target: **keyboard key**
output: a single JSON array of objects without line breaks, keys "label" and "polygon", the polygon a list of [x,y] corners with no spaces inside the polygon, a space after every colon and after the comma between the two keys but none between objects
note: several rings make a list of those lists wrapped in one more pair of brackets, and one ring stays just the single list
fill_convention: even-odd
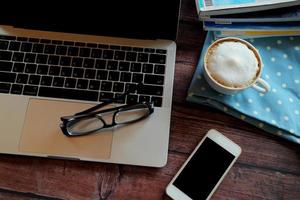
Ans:
[{"label": "keyboard key", "polygon": [[21,41],[25,41],[23,42],[28,41],[28,38],[24,37],[23,37],[17,37],[16,40]]},{"label": "keyboard key", "polygon": [[48,55],[38,54],[36,59],[36,63],[41,64],[46,64],[47,63]]},{"label": "keyboard key", "polygon": [[78,56],[79,48],[77,47],[69,47],[68,50],[67,55],[72,56]]},{"label": "keyboard key", "polygon": [[67,57],[63,56],[60,58],[60,65],[65,66],[70,66],[71,62],[71,57]]},{"label": "keyboard key", "polygon": [[130,91],[132,92],[133,91],[136,89],[136,85],[138,84],[130,83],[126,83],[125,88],[125,92]]},{"label": "keyboard key", "polygon": [[16,74],[14,73],[4,72],[0,72],[0,82],[5,82],[14,83],[16,78]]},{"label": "keyboard key", "polygon": [[111,100],[113,98],[114,94],[110,92],[101,92],[99,97],[99,101],[104,101]]},{"label": "keyboard key", "polygon": [[97,70],[97,72],[96,79],[101,80],[107,80],[108,75],[108,71],[101,70]]},{"label": "keyboard key", "polygon": [[49,76],[42,76],[41,81],[41,85],[47,86],[51,86],[52,84],[53,77]]},{"label": "keyboard key", "polygon": [[155,54],[151,54],[150,57],[149,61],[150,63],[165,64],[166,60],[166,55]]},{"label": "keyboard key", "polygon": [[68,67],[62,67],[61,70],[61,74],[60,75],[64,77],[71,77],[72,73],[72,68]]},{"label": "keyboard key", "polygon": [[38,86],[33,86],[25,85],[23,92],[24,95],[36,96],[38,91]]},{"label": "keyboard key", "polygon": [[132,78],[132,82],[137,83],[141,83],[143,80],[143,74],[135,73],[133,73]]},{"label": "keyboard key", "polygon": [[55,87],[63,87],[64,83],[64,78],[60,77],[54,77],[52,85]]},{"label": "keyboard key", "polygon": [[93,43],[87,43],[86,46],[89,47],[93,48],[97,48],[97,44]]},{"label": "keyboard key", "polygon": [[142,72],[145,73],[152,73],[153,71],[153,65],[151,64],[144,64],[143,67]]},{"label": "keyboard key", "polygon": [[144,52],[151,53],[155,53],[155,49],[151,48],[146,48],[145,47]]},{"label": "keyboard key", "polygon": [[63,44],[66,45],[70,46],[74,46],[75,43],[72,41],[63,41]]},{"label": "keyboard key", "polygon": [[0,83],[0,93],[9,93],[11,85],[12,84],[6,83]]},{"label": "keyboard key", "polygon": [[109,48],[109,46],[105,44],[98,44],[98,48],[107,49]]},{"label": "keyboard key", "polygon": [[75,88],[76,84],[76,79],[72,78],[66,78],[65,83],[65,87],[70,88]]},{"label": "keyboard key", "polygon": [[10,42],[6,41],[0,40],[0,49],[5,50],[7,50],[9,43]]},{"label": "keyboard key", "polygon": [[49,66],[47,65],[38,65],[37,74],[41,74],[45,75],[48,74]]},{"label": "keyboard key", "polygon": [[126,96],[123,95],[123,93],[115,93],[114,98],[114,102],[122,104],[126,103],[125,102]]},{"label": "keyboard key", "polygon": [[162,54],[166,54],[168,52],[166,50],[160,49],[156,49],[156,53]]},{"label": "keyboard key", "polygon": [[96,70],[90,69],[86,69],[85,72],[84,77],[88,79],[95,79],[96,75]]},{"label": "keyboard key", "polygon": [[29,76],[28,74],[18,74],[17,76],[16,83],[18,83],[27,84]]},{"label": "keyboard key", "polygon": [[107,70],[117,70],[118,68],[118,62],[116,61],[108,61],[107,64]]},{"label": "keyboard key", "polygon": [[159,85],[163,85],[164,81],[164,76],[155,75],[145,74],[144,81],[145,84],[152,84]]},{"label": "keyboard key", "polygon": [[94,91],[81,90],[75,89],[74,89],[54,88],[41,86],[39,90],[39,94],[38,95],[42,97],[50,97],[57,98],[72,99],[81,100],[94,101],[98,101],[98,92]]},{"label": "keyboard key", "polygon": [[150,96],[140,95],[139,98],[139,100],[137,101],[142,102],[150,102]]},{"label": "keyboard key", "polygon": [[96,61],[95,68],[98,69],[106,69],[106,60],[98,59]]},{"label": "keyboard key", "polygon": [[137,55],[137,53],[133,52],[126,52],[126,61],[136,61]]},{"label": "keyboard key", "polygon": [[138,92],[139,94],[152,95],[162,96],[163,92],[163,87],[161,86],[154,86],[146,85],[142,85],[138,88]]},{"label": "keyboard key", "polygon": [[81,58],[74,58],[73,56],[72,61],[71,67],[72,66],[77,67],[82,67],[83,61],[83,59]]},{"label": "keyboard key", "polygon": [[125,58],[125,52],[123,51],[115,51],[114,58],[116,60],[124,60]]},{"label": "keyboard key", "polygon": [[46,54],[54,54],[56,49],[56,46],[54,45],[45,45],[44,52]]},{"label": "keyboard key", "polygon": [[109,71],[108,80],[115,81],[119,81],[120,72],[116,71]]},{"label": "keyboard key", "polygon": [[145,53],[139,53],[138,56],[138,62],[148,62],[149,54]]},{"label": "keyboard key", "polygon": [[25,71],[25,73],[36,73],[37,65],[35,64],[26,64]]},{"label": "keyboard key", "polygon": [[13,55],[12,60],[14,61],[23,62],[24,58],[24,55],[26,54],[18,52],[14,52]]},{"label": "keyboard key", "polygon": [[130,65],[130,63],[128,62],[120,62],[119,65],[119,70],[122,71],[129,71]]},{"label": "keyboard key", "polygon": [[12,41],[11,41],[9,45],[9,50],[15,51],[19,51],[21,44],[20,42]]},{"label": "keyboard key", "polygon": [[12,52],[4,51],[0,51],[0,60],[6,60],[7,61],[11,60],[12,56]]},{"label": "keyboard key", "polygon": [[48,75],[49,73],[49,75],[58,76],[60,73],[61,67],[57,66],[50,66],[49,71]]},{"label": "keyboard key", "polygon": [[152,97],[151,100],[152,103],[153,101],[154,105],[154,106],[159,107],[163,106],[162,105],[162,97]]},{"label": "keyboard key", "polygon": [[131,82],[131,73],[127,72],[122,72],[120,77],[120,81],[125,82]]},{"label": "keyboard key", "polygon": [[64,43],[63,42],[58,40],[52,40],[52,44],[60,45]]},{"label": "keyboard key", "polygon": [[91,50],[88,48],[80,48],[79,55],[81,57],[90,57]]},{"label": "keyboard key", "polygon": [[16,40],[16,36],[0,35],[0,39],[9,40]]},{"label": "keyboard key", "polygon": [[80,68],[75,68],[74,67],[72,76],[78,78],[82,78],[84,73],[84,69]]},{"label": "keyboard key", "polygon": [[103,81],[101,84],[101,90],[104,91],[111,91],[112,89],[112,82]]},{"label": "keyboard key", "polygon": [[136,104],[138,101],[138,96],[136,95],[127,95],[126,102],[128,104]]},{"label": "keyboard key", "polygon": [[19,63],[15,62],[13,68],[13,72],[23,72],[25,68],[25,64],[23,63]]},{"label": "keyboard key", "polygon": [[37,53],[43,53],[44,51],[44,44],[34,44],[32,50],[32,52]]},{"label": "keyboard key", "polygon": [[119,50],[120,50],[121,47],[117,45],[110,45],[110,49]]},{"label": "keyboard key", "polygon": [[112,59],[114,55],[114,51],[110,50],[104,50],[103,52],[103,56],[101,56],[105,59]]},{"label": "keyboard key", "polygon": [[48,44],[51,43],[51,40],[47,39],[42,39],[41,38],[40,43]]},{"label": "keyboard key", "polygon": [[56,50],[56,54],[59,55],[66,55],[67,51],[67,47],[65,46],[57,46]]},{"label": "keyboard key", "polygon": [[75,42],[75,46],[85,46],[86,44],[82,42]]},{"label": "keyboard key", "polygon": [[11,94],[21,94],[23,89],[23,85],[17,84],[13,84],[10,91]]},{"label": "keyboard key", "polygon": [[91,90],[99,90],[100,86],[100,81],[92,80],[89,82],[89,87],[87,87]]},{"label": "keyboard key", "polygon": [[32,43],[24,42],[21,44],[21,48],[20,51],[25,52],[31,52],[32,48]]},{"label": "keyboard key", "polygon": [[139,52],[143,52],[143,48],[137,47],[133,47],[133,51]]},{"label": "keyboard key", "polygon": [[38,43],[40,40],[41,39],[35,38],[29,38],[28,41],[34,43]]},{"label": "keyboard key", "polygon": [[39,85],[39,84],[41,77],[38,75],[30,75],[28,82],[28,84],[35,85]]},{"label": "keyboard key", "polygon": [[88,84],[88,80],[82,79],[78,79],[77,84],[77,88],[80,89],[87,89]]},{"label": "keyboard key", "polygon": [[25,57],[24,62],[31,63],[35,63],[36,55],[37,54],[30,53],[26,53]]},{"label": "keyboard key", "polygon": [[91,56],[93,58],[101,58],[102,52],[102,50],[100,49],[92,49]]},{"label": "keyboard key", "polygon": [[141,63],[131,63],[130,70],[132,72],[141,72]]},{"label": "keyboard key", "polygon": [[58,65],[59,61],[59,56],[51,55],[50,55],[48,59],[48,64],[53,65]]},{"label": "keyboard key", "polygon": [[94,68],[95,61],[96,60],[92,59],[85,58],[84,60],[83,67],[86,68]]},{"label": "keyboard key", "polygon": [[132,51],[132,47],[127,46],[123,46],[122,45],[121,50],[128,51]]},{"label": "keyboard key", "polygon": [[164,74],[165,72],[165,65],[155,65],[154,69],[154,73],[157,74]]},{"label": "keyboard key", "polygon": [[123,92],[124,88],[124,83],[114,82],[113,87],[113,91],[116,92]]},{"label": "keyboard key", "polygon": [[9,72],[13,69],[12,68],[13,63],[12,62],[0,61],[0,71],[5,71]]}]

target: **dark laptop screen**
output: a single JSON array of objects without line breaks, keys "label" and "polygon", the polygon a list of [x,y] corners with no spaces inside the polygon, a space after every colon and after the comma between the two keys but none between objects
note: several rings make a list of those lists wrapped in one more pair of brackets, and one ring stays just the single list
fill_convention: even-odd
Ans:
[{"label": "dark laptop screen", "polygon": [[[16,26],[41,29],[51,30],[63,32],[72,32],[89,34],[106,35],[128,37],[170,39],[174,40],[176,38],[180,4],[180,0],[102,0],[54,1],[49,0],[43,1],[33,1],[29,0],[23,1],[10,0],[5,4],[11,4],[6,6],[6,9],[1,9],[0,16],[0,24],[12,24]],[[4,6],[1,1],[1,7],[4,8]]]}]

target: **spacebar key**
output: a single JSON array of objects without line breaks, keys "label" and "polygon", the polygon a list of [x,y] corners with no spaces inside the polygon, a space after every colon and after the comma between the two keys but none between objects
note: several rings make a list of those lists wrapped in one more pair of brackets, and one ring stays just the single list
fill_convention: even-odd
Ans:
[{"label": "spacebar key", "polygon": [[45,97],[60,98],[67,99],[82,100],[93,101],[97,101],[98,99],[98,92],[81,90],[67,89],[59,88],[43,87],[41,86],[39,90],[38,96]]}]

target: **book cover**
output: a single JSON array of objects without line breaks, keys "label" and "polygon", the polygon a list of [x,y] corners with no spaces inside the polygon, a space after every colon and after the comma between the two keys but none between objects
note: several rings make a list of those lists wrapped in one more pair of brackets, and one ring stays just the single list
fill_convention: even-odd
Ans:
[{"label": "book cover", "polygon": [[197,11],[198,11],[199,16],[221,15],[224,14],[238,13],[249,12],[265,10],[269,9],[273,9],[291,6],[300,5],[300,1],[298,0],[196,0]]},{"label": "book cover", "polygon": [[208,16],[204,16],[200,17],[201,20],[209,22],[213,22],[217,24],[228,24],[236,22],[283,22],[296,21],[300,21],[300,6],[293,6],[288,8],[279,8],[266,11],[259,11],[246,13],[234,14],[222,15]]}]

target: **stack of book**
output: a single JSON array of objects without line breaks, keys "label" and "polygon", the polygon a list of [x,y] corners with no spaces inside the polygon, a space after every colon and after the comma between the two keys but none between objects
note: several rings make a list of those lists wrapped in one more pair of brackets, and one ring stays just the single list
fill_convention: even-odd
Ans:
[{"label": "stack of book", "polygon": [[196,4],[199,17],[203,22],[204,28],[205,30],[214,32],[215,38],[230,37],[250,38],[276,36],[289,36],[300,35],[300,0],[196,0]]}]

